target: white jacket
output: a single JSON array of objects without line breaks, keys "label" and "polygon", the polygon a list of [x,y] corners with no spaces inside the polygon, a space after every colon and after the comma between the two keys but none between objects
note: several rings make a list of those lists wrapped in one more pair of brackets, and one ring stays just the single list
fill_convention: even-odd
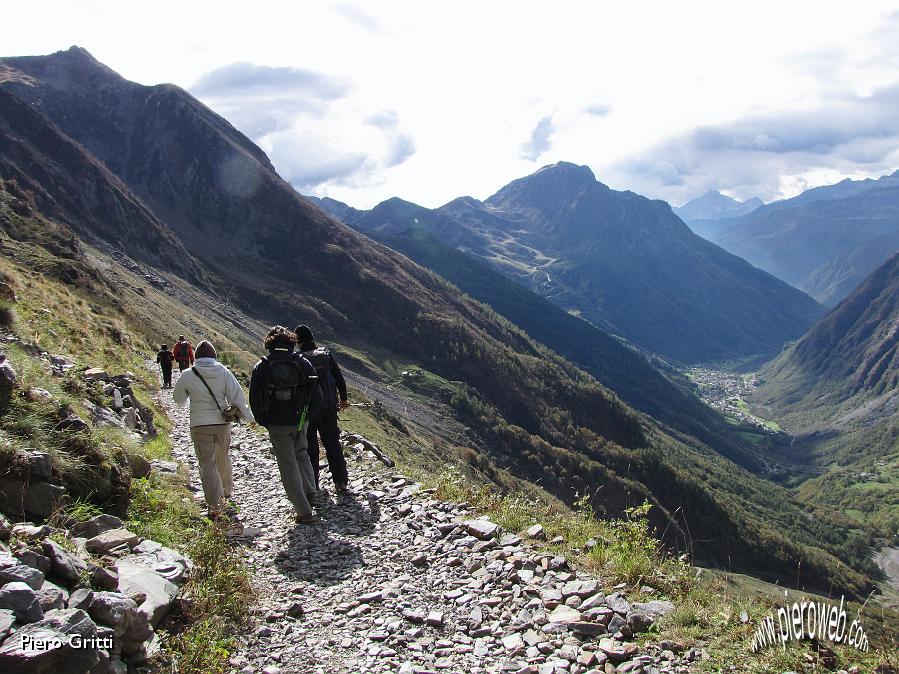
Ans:
[{"label": "white jacket", "polygon": [[[226,423],[215,402],[204,384],[191,368],[180,375],[173,392],[173,400],[182,407],[190,400],[190,427]],[[214,358],[197,358],[193,367],[197,369],[215,394],[219,405],[224,409],[229,405],[234,404],[240,408],[244,420],[251,422],[255,420],[247,404],[242,387],[231,372]]]}]

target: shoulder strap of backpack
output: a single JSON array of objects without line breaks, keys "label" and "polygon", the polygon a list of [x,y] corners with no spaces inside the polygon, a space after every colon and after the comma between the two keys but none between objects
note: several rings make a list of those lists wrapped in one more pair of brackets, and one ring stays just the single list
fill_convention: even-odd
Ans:
[{"label": "shoulder strap of backpack", "polygon": [[216,406],[220,412],[224,417],[224,413],[214,393],[211,388],[203,377],[195,367],[189,368],[200,380],[204,385],[212,397],[214,402]]}]

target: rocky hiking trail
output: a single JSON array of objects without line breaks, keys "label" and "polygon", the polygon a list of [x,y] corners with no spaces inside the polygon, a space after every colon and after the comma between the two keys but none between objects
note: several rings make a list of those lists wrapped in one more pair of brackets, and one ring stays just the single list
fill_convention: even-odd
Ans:
[{"label": "rocky hiking trail", "polygon": [[[245,534],[231,539],[244,550],[256,596],[251,628],[240,639],[240,651],[230,659],[234,672],[339,674],[455,672],[464,673],[517,672],[583,674],[587,672],[686,672],[701,652],[666,642],[641,649],[629,639],[674,607],[663,599],[631,604],[618,592],[605,595],[598,580],[572,570],[564,558],[542,550],[484,519],[477,519],[462,505],[441,502],[407,478],[381,464],[354,435],[343,436],[350,475],[350,493],[335,495],[328,471],[323,466],[321,487],[328,492],[316,508],[322,520],[316,525],[295,525],[267,438],[244,426],[233,426],[232,452],[235,489],[232,499],[238,507]],[[187,409],[175,406],[167,389],[158,398],[175,423],[172,436],[175,457],[189,467],[192,489],[200,495],[197,465],[190,440]]]}]

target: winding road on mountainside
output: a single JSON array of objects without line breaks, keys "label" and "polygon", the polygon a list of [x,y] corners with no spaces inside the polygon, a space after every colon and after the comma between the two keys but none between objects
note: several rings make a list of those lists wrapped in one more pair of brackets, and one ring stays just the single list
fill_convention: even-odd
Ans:
[{"label": "winding road on mountainside", "polygon": [[420,431],[443,438],[451,442],[457,442],[466,435],[467,430],[464,425],[454,420],[449,410],[443,406],[411,399],[410,394],[404,391],[399,391],[392,385],[375,381],[341,366],[343,372],[348,384],[360,391],[371,400],[379,402],[401,421],[414,425]]}]

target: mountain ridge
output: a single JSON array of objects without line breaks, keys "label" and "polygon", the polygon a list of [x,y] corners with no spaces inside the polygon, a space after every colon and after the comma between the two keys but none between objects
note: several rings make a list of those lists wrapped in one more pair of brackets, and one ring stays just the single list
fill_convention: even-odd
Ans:
[{"label": "mountain ridge", "polygon": [[415,205],[390,209],[391,218],[384,220],[386,201],[369,211],[355,212],[349,223],[362,231],[402,233],[407,227],[425,227],[444,244],[482,258],[505,276],[524,284],[561,307],[650,351],[679,362],[709,362],[717,360],[741,360],[778,353],[785,341],[798,337],[824,312],[812,299],[694,234],[671,210],[666,202],[649,200],[632,192],[615,192],[597,180],[588,167],[561,162],[509,183],[483,202],[470,198],[458,198],[432,211]]},{"label": "mountain ridge", "polygon": [[899,248],[899,171],[879,178],[856,181],[846,179],[834,185],[813,188],[793,198],[770,203],[740,217],[692,222],[691,227],[717,244],[798,288],[807,292],[827,306],[833,306],[846,296],[895,249]]},{"label": "mountain ridge", "polygon": [[746,214],[764,205],[759,197],[754,197],[742,202],[722,194],[717,191],[709,191],[703,195],[693,199],[678,207],[674,207],[673,211],[685,222],[692,225],[692,221],[715,220],[730,217],[735,217]]}]

